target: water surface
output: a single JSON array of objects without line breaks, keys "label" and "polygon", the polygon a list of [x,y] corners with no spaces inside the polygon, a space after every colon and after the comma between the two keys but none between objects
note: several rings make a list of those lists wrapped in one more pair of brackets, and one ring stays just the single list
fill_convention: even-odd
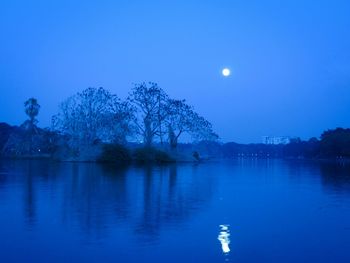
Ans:
[{"label": "water surface", "polygon": [[124,168],[87,163],[59,163],[43,161],[0,161],[0,262],[154,262],[267,262],[271,263],[284,262],[350,262],[350,172],[346,166],[311,162],[293,162],[277,160],[233,160],[213,163],[139,167],[133,166]]}]

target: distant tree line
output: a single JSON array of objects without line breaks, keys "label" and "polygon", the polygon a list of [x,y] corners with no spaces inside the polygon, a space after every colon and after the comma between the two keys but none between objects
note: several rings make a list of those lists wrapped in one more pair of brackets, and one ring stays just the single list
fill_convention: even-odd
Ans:
[{"label": "distant tree line", "polygon": [[350,158],[350,129],[342,128],[337,128],[324,131],[319,138],[314,137],[307,140],[302,140],[299,138],[291,139],[290,143],[286,144],[273,145],[269,144],[247,144],[227,143],[220,146],[221,150],[222,156],[226,158],[235,157],[255,157],[264,158],[268,157],[287,158],[310,159]]}]

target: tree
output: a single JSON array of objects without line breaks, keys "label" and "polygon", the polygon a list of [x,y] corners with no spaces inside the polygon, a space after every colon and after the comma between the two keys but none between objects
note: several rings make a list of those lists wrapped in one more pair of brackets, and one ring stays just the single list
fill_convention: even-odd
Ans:
[{"label": "tree", "polygon": [[170,147],[173,149],[177,147],[178,139],[180,135],[186,132],[191,132],[192,125],[191,121],[194,113],[192,107],[191,107],[185,103],[185,100],[175,100],[171,99],[168,103],[169,103],[169,113],[166,120],[168,128],[168,136]]},{"label": "tree", "polygon": [[218,139],[219,137],[213,130],[212,125],[209,121],[195,112],[192,112],[194,113],[190,116],[191,118],[191,129],[190,134],[195,141],[214,141]]},{"label": "tree", "polygon": [[30,98],[24,102],[25,112],[28,115],[29,119],[23,123],[22,127],[29,130],[35,130],[37,122],[36,116],[39,114],[40,106],[38,103],[37,99],[33,98]]},{"label": "tree", "polygon": [[325,131],[321,136],[320,147],[320,155],[323,157],[350,157],[350,129],[338,128],[334,129]]},{"label": "tree", "polygon": [[169,113],[168,108],[168,96],[156,83],[150,82],[148,84],[144,83],[136,84],[129,95],[128,100],[134,107],[135,111],[135,119],[134,119],[137,131],[138,134],[142,136],[144,144],[148,147],[153,143],[155,136],[159,137],[161,143],[163,143],[163,137],[165,133],[164,125],[164,121]]},{"label": "tree", "polygon": [[168,112],[167,116],[166,121],[168,128],[168,136],[170,147],[174,150],[177,146],[178,140],[181,135],[185,133],[189,134],[194,140],[215,140],[219,137],[213,132],[211,123],[209,122],[194,111],[193,107],[188,105],[185,100],[176,100],[170,99],[168,102]]},{"label": "tree", "polygon": [[132,107],[129,102],[125,101],[122,102],[116,95],[112,95],[110,102],[109,109],[107,113],[104,116],[103,120],[104,120],[102,132],[101,132],[100,136],[105,138],[106,140],[114,143],[123,144],[127,142],[127,136],[131,136],[134,132],[135,128],[132,124],[134,119],[134,111]]},{"label": "tree", "polygon": [[103,88],[88,88],[67,99],[59,105],[60,112],[53,117],[53,127],[62,133],[71,137],[72,141],[81,144],[92,144],[97,140],[122,143],[126,141],[126,136],[130,134],[131,129],[129,124],[132,117],[132,112],[129,107],[128,103],[122,103],[119,98]]}]

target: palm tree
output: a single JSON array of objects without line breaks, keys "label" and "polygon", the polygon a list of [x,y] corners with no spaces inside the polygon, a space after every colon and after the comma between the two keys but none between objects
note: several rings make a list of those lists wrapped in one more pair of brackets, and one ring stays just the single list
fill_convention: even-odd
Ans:
[{"label": "palm tree", "polygon": [[34,118],[38,115],[40,109],[40,105],[38,103],[37,99],[33,98],[29,98],[28,100],[24,102],[25,109],[25,113],[28,115],[31,126],[34,127],[34,126],[37,122],[38,121]]},{"label": "palm tree", "polygon": [[25,109],[25,113],[28,115],[29,119],[25,121],[22,125],[22,126],[28,133],[29,138],[27,138],[29,141],[29,153],[33,153],[33,149],[34,137],[33,139],[34,134],[38,134],[38,129],[37,131],[36,123],[38,122],[35,117],[38,115],[40,109],[40,105],[38,103],[37,99],[33,98],[29,98],[28,100],[24,102]]}]

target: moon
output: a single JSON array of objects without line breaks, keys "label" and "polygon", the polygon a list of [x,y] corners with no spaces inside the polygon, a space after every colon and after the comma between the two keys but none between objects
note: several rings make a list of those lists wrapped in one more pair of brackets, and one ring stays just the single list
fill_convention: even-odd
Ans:
[{"label": "moon", "polygon": [[226,68],[225,67],[222,71],[222,75],[225,77],[227,77],[231,74],[230,69]]}]

